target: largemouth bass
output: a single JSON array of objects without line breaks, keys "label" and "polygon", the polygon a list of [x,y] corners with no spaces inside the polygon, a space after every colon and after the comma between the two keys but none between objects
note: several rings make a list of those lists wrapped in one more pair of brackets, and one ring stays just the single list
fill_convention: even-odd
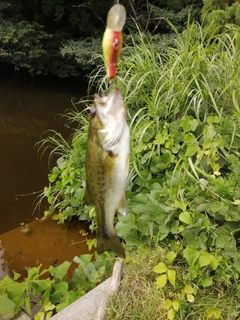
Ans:
[{"label": "largemouth bass", "polygon": [[102,97],[96,94],[91,111],[86,153],[86,173],[87,177],[86,184],[86,203],[95,205],[98,229],[97,234],[97,250],[99,254],[109,250],[115,252],[119,257],[125,258],[125,253],[122,244],[114,229],[114,215],[117,210],[126,217],[128,212],[125,194],[125,188],[129,165],[129,152],[130,148],[129,129],[126,122],[126,112],[120,91],[115,88],[109,95]]}]

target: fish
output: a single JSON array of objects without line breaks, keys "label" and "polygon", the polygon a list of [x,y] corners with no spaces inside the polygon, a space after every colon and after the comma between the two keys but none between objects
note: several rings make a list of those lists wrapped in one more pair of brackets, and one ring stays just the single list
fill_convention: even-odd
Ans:
[{"label": "fish", "polygon": [[128,210],[126,196],[126,184],[129,168],[130,140],[129,128],[126,121],[126,109],[119,89],[113,89],[109,95],[103,96],[95,95],[91,111],[86,150],[86,184],[85,201],[87,205],[91,204],[95,206],[97,221],[97,252],[100,254],[106,251],[112,251],[121,258],[125,258],[125,251],[119,238],[116,233],[114,226],[114,218],[116,210],[127,218]]},{"label": "fish", "polygon": [[106,28],[103,37],[102,44],[103,54],[105,65],[107,72],[107,76],[111,79],[116,78],[117,64],[118,60],[121,52],[123,39],[122,34],[122,30],[126,20],[126,12],[125,7],[119,4],[114,4],[116,5],[112,6],[108,13],[107,18]]}]

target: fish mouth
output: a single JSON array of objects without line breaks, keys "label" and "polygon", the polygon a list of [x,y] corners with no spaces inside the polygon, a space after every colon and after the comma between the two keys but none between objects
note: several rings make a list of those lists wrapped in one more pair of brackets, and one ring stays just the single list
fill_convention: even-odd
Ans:
[{"label": "fish mouth", "polygon": [[107,104],[110,99],[114,96],[115,99],[118,99],[119,95],[121,98],[121,94],[119,89],[118,88],[114,88],[108,95],[108,93],[106,94],[102,93],[104,94],[100,94],[98,93],[94,94],[94,101],[95,101],[100,104],[102,105]]}]

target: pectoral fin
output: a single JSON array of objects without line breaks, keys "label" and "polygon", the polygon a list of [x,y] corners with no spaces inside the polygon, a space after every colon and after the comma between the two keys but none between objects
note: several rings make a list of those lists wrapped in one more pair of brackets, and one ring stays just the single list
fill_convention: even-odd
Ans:
[{"label": "pectoral fin", "polygon": [[121,198],[120,202],[117,208],[117,209],[119,212],[120,213],[126,218],[127,218],[128,214],[128,209],[126,197],[124,192]]}]

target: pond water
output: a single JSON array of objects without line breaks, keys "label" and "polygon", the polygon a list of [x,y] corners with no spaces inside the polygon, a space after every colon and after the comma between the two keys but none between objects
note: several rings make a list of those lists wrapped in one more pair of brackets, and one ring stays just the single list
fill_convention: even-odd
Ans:
[{"label": "pond water", "polygon": [[55,116],[58,114],[63,114],[65,110],[72,107],[71,99],[77,101],[86,94],[86,85],[83,85],[81,80],[77,83],[73,84],[69,82],[52,79],[47,79],[35,80],[12,77],[0,77],[0,172],[1,176],[0,191],[0,234],[8,231],[20,226],[21,223],[27,223],[41,217],[44,210],[43,205],[40,211],[34,209],[36,204],[35,200],[38,194],[48,183],[47,175],[49,171],[48,166],[48,156],[46,155],[41,158],[37,151],[35,144],[41,139],[41,135],[48,129],[53,129],[61,133],[66,138],[71,135],[71,129],[67,128],[60,116]]},{"label": "pond water", "polygon": [[[48,183],[48,154],[41,158],[37,151],[35,144],[41,139],[41,135],[47,130],[52,129],[62,134],[66,139],[70,139],[73,130],[64,125],[64,121],[56,114],[63,114],[65,110],[72,108],[71,98],[77,101],[86,94],[86,87],[81,82],[73,84],[57,80],[44,79],[40,81],[18,78],[0,77],[0,185],[0,279],[6,275],[12,275],[11,269],[26,277],[26,267],[34,267],[41,264],[43,268],[47,268],[51,265],[58,265],[65,260],[72,261],[75,255],[79,256],[89,251],[86,243],[87,237],[92,238],[93,234],[85,235],[87,227],[85,223],[76,222],[70,225],[58,225],[50,219],[41,221],[47,203],[42,203],[40,209],[35,210],[37,196]],[[20,226],[23,222],[26,226]]]}]

